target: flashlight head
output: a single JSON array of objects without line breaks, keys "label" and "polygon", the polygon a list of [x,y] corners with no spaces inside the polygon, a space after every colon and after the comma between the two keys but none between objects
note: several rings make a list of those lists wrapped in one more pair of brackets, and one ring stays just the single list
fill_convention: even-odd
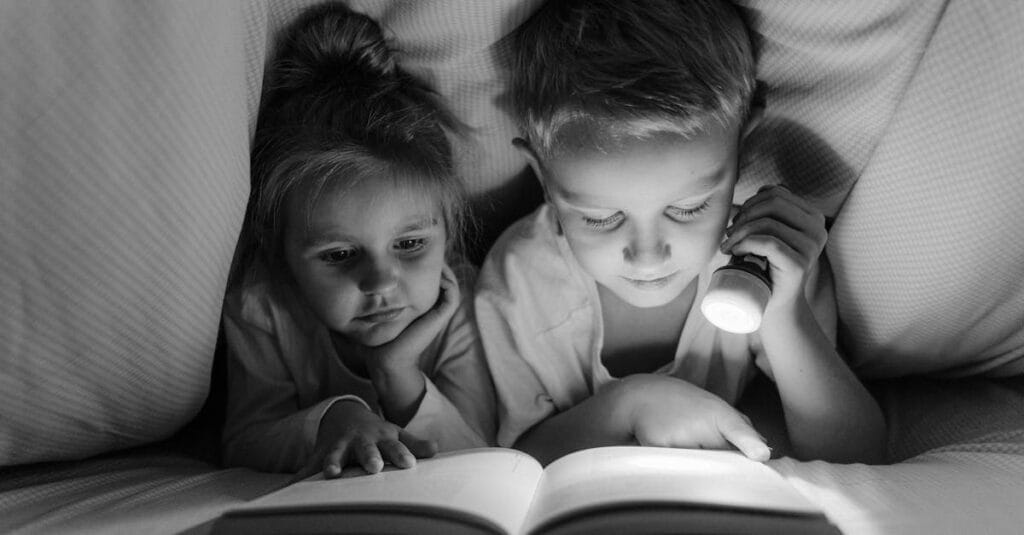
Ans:
[{"label": "flashlight head", "polygon": [[744,270],[725,265],[714,272],[706,294],[701,303],[701,311],[710,322],[720,329],[735,333],[751,333],[759,328],[764,310],[771,295],[771,289],[764,279]]}]

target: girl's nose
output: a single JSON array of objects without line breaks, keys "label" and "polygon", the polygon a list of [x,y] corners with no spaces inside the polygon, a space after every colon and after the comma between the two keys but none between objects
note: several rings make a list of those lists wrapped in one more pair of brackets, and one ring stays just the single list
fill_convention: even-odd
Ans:
[{"label": "girl's nose", "polygon": [[399,275],[398,267],[395,262],[385,259],[368,259],[365,267],[360,277],[358,287],[364,293],[370,295],[376,295],[385,294],[398,287]]}]

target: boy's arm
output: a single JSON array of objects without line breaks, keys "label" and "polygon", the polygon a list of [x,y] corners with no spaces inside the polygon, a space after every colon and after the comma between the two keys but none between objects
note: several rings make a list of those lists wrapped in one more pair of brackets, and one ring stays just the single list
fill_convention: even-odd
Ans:
[{"label": "boy's arm", "polygon": [[860,462],[876,464],[884,461],[885,422],[879,405],[837,352],[833,343],[824,333],[806,299],[798,299],[791,302],[777,304],[771,314],[766,313],[761,329],[761,338],[780,396],[789,437],[795,456],[804,459],[818,459],[834,462]]},{"label": "boy's arm", "polygon": [[678,378],[656,374],[635,374],[610,384],[593,396],[567,410],[541,422],[521,436],[516,446],[546,464],[566,454],[582,449],[609,445],[632,444],[661,447],[720,449],[737,448],[749,458],[760,461],[768,461],[770,452],[763,439],[744,416],[719,397]]},{"label": "boy's arm", "polygon": [[527,453],[545,465],[571,452],[594,447],[630,444],[636,444],[636,440],[629,430],[628,411],[623,397],[624,389],[616,384],[566,410],[541,421],[521,435],[513,446]]},{"label": "boy's arm", "polygon": [[[834,342],[823,329],[822,320],[833,334],[836,323],[830,273],[823,251],[827,238],[824,217],[816,208],[783,187],[763,187],[745,203],[726,230],[727,236],[721,247],[723,252],[735,255],[753,254],[765,257],[770,264],[773,292],[765,310],[760,330],[760,336],[772,375],[778,388],[791,445],[796,456],[805,459],[818,459],[836,462],[882,462],[885,425],[880,407],[838,353]],[[827,304],[829,313],[816,317],[812,304]]]}]

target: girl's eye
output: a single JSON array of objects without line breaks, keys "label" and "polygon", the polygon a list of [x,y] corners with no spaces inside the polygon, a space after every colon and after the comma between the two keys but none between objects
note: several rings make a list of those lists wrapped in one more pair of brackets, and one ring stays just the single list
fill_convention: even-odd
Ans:
[{"label": "girl's eye", "polygon": [[396,249],[403,252],[415,252],[424,248],[427,242],[426,238],[407,238],[398,240],[395,244]]},{"label": "girl's eye", "polygon": [[583,219],[584,223],[589,227],[598,230],[610,230],[618,226],[624,220],[624,216],[620,211],[610,216],[602,219],[592,218],[584,216]]},{"label": "girl's eye", "polygon": [[705,200],[700,206],[693,208],[683,208],[674,206],[670,206],[665,210],[668,217],[678,222],[683,222],[694,219],[707,209],[709,206],[709,200]]},{"label": "girl's eye", "polygon": [[342,249],[338,250],[332,250],[321,252],[318,256],[321,261],[330,264],[336,264],[344,262],[352,258],[355,254],[354,250],[348,249]]}]

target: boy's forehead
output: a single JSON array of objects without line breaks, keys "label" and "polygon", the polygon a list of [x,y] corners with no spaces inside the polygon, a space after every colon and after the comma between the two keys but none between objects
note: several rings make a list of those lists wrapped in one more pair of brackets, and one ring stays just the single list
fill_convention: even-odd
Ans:
[{"label": "boy's forehead", "polygon": [[677,136],[635,140],[621,145],[612,151],[587,150],[553,156],[543,162],[543,174],[549,188],[565,201],[584,203],[597,200],[607,201],[608,197],[655,193],[676,200],[700,196],[714,189],[730,174],[725,171],[733,170],[738,148],[738,139],[730,132],[720,130],[686,139]]}]

